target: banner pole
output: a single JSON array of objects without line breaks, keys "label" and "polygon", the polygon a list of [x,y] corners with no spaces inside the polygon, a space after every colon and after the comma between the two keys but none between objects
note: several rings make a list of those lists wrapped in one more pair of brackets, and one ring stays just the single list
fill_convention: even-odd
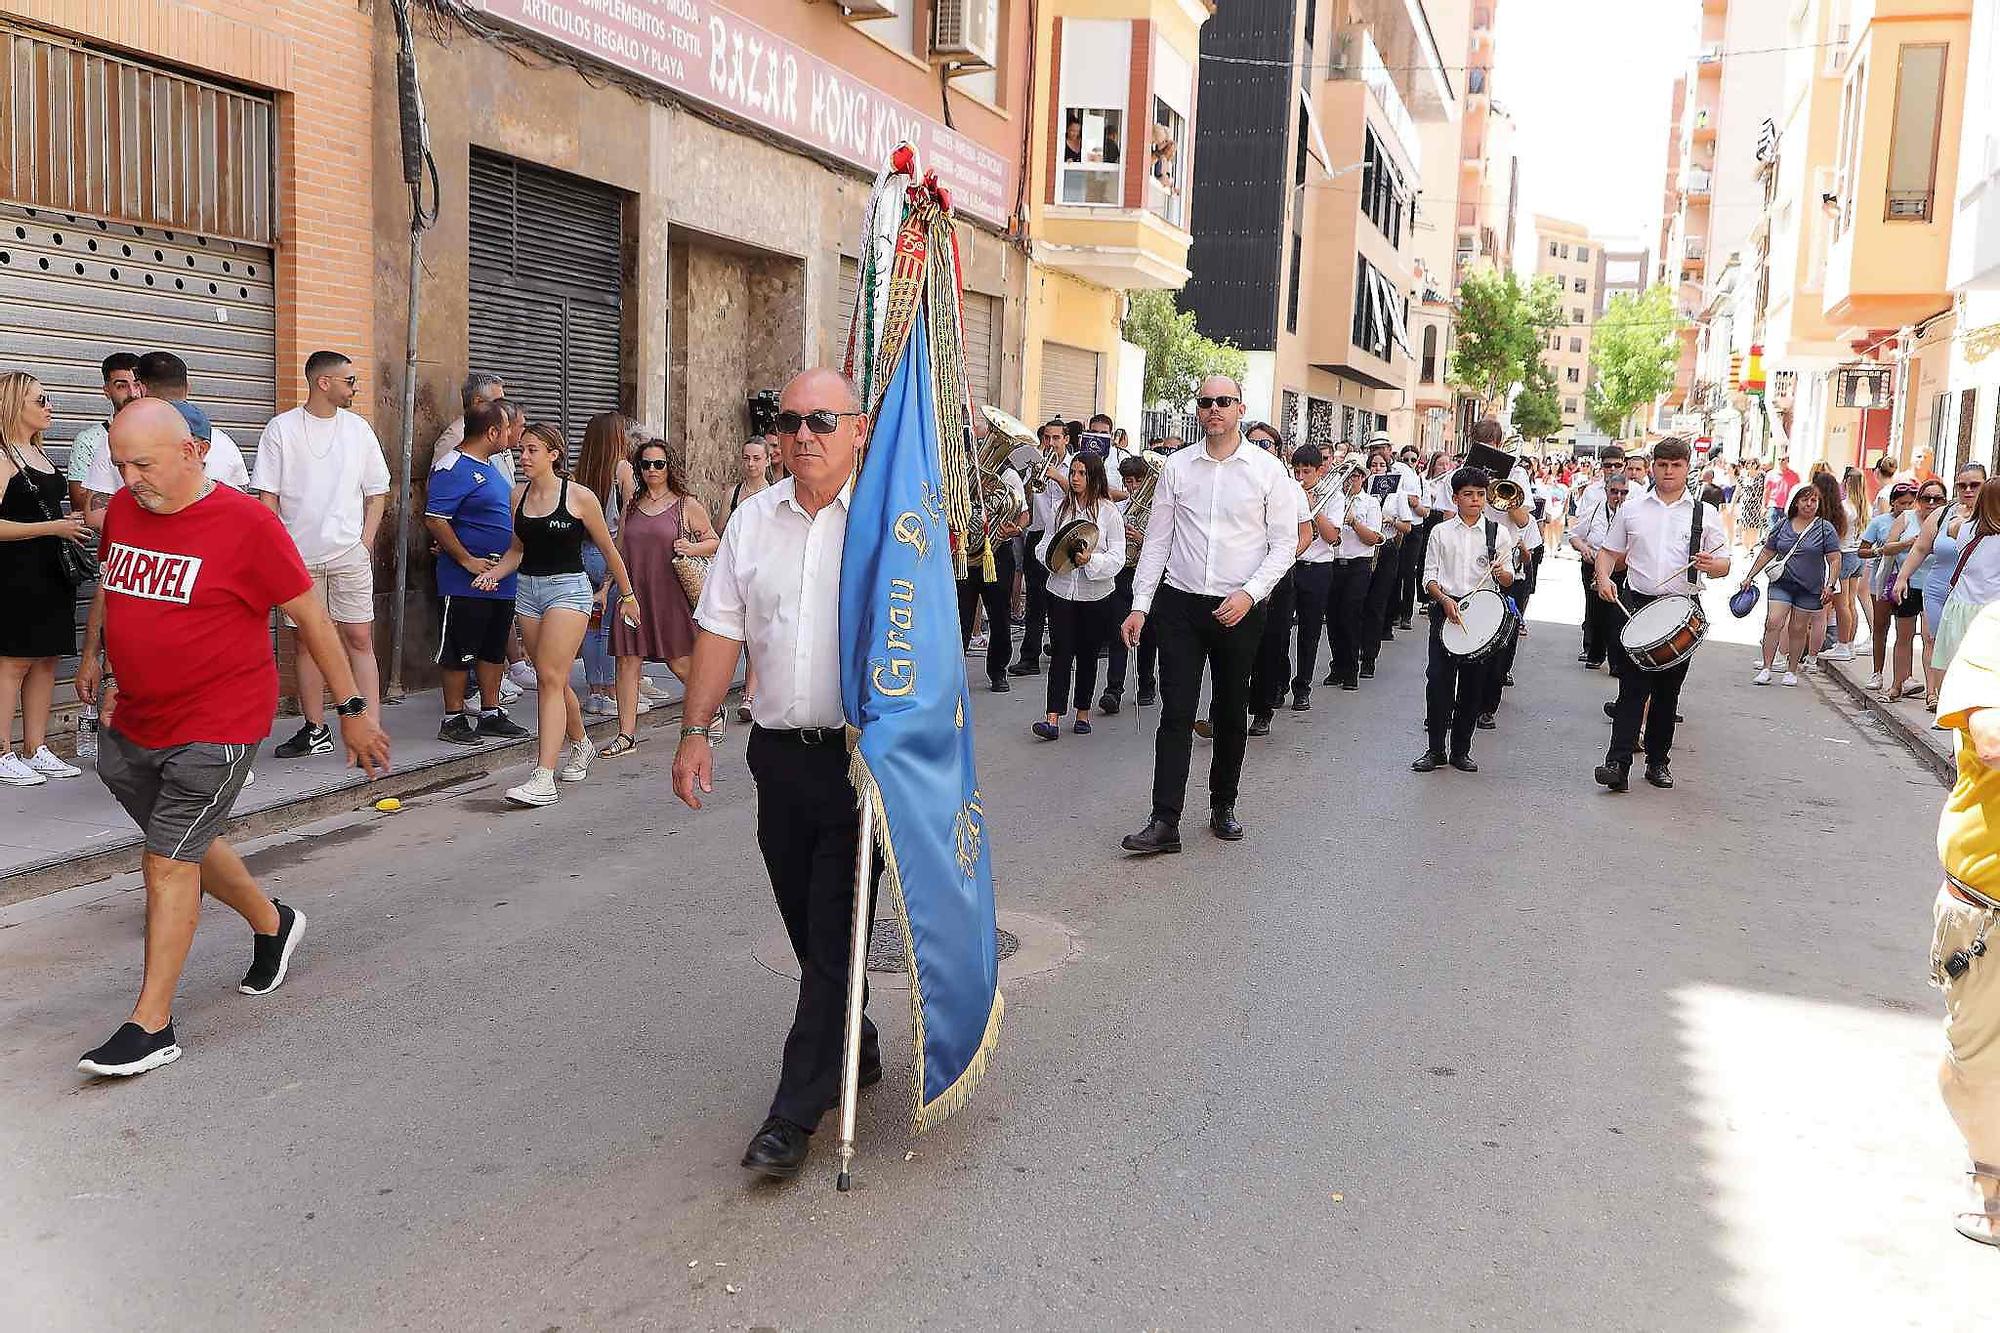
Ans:
[{"label": "banner pole", "polygon": [[844,1038],[837,1188],[839,1192],[848,1192],[851,1186],[851,1169],[854,1153],[860,1050],[868,949],[872,922],[872,887],[874,864],[873,821],[864,795],[859,815],[854,894],[855,905],[851,931],[850,969]]}]

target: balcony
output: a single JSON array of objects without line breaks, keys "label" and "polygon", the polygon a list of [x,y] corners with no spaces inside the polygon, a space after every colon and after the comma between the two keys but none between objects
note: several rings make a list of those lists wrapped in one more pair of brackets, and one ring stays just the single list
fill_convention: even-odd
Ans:
[{"label": "balcony", "polygon": [[[1348,27],[1342,32],[1337,49],[1339,53],[1331,69],[1332,79],[1359,81],[1367,86],[1382,118],[1413,170],[1421,173],[1420,141],[1416,125],[1368,29],[1357,24]],[[1472,126],[1468,124],[1461,133],[1462,153],[1465,140],[1472,136]]]},{"label": "balcony", "polygon": [[1332,66],[1333,77],[1358,78],[1370,84],[1385,103],[1392,100],[1380,90],[1385,87],[1393,90],[1395,104],[1417,122],[1436,123],[1448,122],[1460,113],[1458,80],[1448,74],[1422,0],[1354,0],[1348,8],[1355,20],[1335,29]]},{"label": "balcony", "polygon": [[1179,289],[1190,277],[1187,260],[1191,234],[1147,208],[1114,208],[1049,205],[1043,209],[1039,234],[1032,247],[1035,261],[1112,290]]},{"label": "balcony", "polygon": [[1706,245],[1704,241],[1690,239],[1684,243],[1682,255],[1682,268],[1684,274],[1690,271],[1700,272],[1705,270],[1706,260]]},{"label": "balcony", "polygon": [[1693,166],[1686,169],[1683,178],[1683,191],[1691,199],[1707,199],[1712,193],[1712,174],[1707,167]]}]

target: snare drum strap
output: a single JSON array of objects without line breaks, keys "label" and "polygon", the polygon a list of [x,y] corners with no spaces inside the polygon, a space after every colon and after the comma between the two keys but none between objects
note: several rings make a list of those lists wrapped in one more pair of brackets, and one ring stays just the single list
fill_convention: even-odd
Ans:
[{"label": "snare drum strap", "polygon": [[1705,505],[1700,496],[1689,486],[1689,493],[1693,501],[1689,555],[1690,566],[1689,573],[1691,594],[1699,599],[1701,586],[1701,571],[1696,563],[1701,553],[1701,540]]}]

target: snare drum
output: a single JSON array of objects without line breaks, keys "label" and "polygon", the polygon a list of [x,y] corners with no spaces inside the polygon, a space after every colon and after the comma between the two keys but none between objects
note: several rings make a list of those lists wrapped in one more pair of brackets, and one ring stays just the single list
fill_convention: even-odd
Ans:
[{"label": "snare drum", "polygon": [[1657,673],[1687,661],[1706,636],[1711,624],[1698,599],[1682,595],[1666,595],[1658,598],[1632,612],[1619,633],[1620,643],[1633,664],[1641,670]]},{"label": "snare drum", "polygon": [[1486,658],[1507,643],[1510,636],[1518,632],[1519,620],[1508,601],[1495,591],[1481,588],[1458,600],[1460,624],[1444,619],[1440,631],[1443,648],[1452,656],[1467,661],[1476,661]]}]

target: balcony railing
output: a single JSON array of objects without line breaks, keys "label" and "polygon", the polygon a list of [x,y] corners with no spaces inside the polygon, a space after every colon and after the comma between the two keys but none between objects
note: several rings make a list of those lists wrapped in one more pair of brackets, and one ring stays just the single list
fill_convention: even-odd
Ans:
[{"label": "balcony railing", "polygon": [[1691,196],[1706,196],[1711,193],[1712,179],[1711,172],[1705,167],[1689,167],[1684,175],[1684,188]]},{"label": "balcony railing", "polygon": [[1886,220],[1905,221],[1931,221],[1935,193],[1929,190],[1919,191],[1902,191],[1892,190],[1887,192],[1885,214]]},{"label": "balcony railing", "polygon": [[1349,24],[1342,32],[1337,50],[1339,54],[1331,68],[1331,76],[1336,79],[1361,81],[1369,87],[1393,133],[1403,148],[1413,169],[1421,172],[1420,145],[1416,123],[1409,113],[1368,29],[1360,24]]}]

